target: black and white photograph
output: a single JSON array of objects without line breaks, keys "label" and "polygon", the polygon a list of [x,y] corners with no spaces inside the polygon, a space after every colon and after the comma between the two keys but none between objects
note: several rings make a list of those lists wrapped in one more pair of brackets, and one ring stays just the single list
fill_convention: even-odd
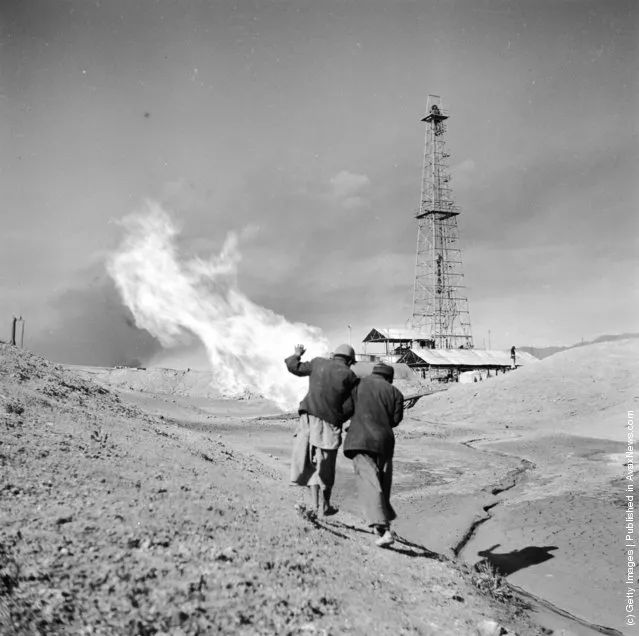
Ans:
[{"label": "black and white photograph", "polygon": [[639,633],[639,537],[635,413],[639,400],[639,4],[634,0],[0,0],[0,634],[8,636],[370,636],[632,636]]}]

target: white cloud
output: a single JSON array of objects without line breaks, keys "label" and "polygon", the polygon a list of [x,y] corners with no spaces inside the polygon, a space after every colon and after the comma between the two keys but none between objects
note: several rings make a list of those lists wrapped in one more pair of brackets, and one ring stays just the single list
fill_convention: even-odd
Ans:
[{"label": "white cloud", "polygon": [[370,180],[367,175],[352,173],[346,170],[343,170],[329,180],[331,191],[331,198],[339,203],[345,209],[354,209],[368,205],[368,200],[365,194],[370,185]]},{"label": "white cloud", "polygon": [[365,175],[352,173],[346,170],[343,170],[329,180],[333,190],[333,194],[338,197],[349,197],[357,194],[370,185],[370,179]]},{"label": "white cloud", "polygon": [[362,207],[368,204],[368,200],[366,198],[359,196],[349,196],[341,199],[341,207],[347,210],[351,210]]}]

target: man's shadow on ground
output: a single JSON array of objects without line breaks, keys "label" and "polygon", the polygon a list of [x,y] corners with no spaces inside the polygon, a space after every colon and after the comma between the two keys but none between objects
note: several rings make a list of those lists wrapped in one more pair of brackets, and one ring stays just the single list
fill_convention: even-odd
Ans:
[{"label": "man's shadow on ground", "polygon": [[[555,546],[529,546],[520,550],[515,550],[508,553],[496,553],[492,552],[501,544],[497,544],[476,554],[484,559],[475,564],[474,568],[479,569],[484,564],[490,565],[495,571],[503,576],[507,576],[521,569],[542,563],[555,557],[549,552],[559,549]],[[319,519],[314,515],[309,516],[305,507],[301,506],[301,511],[304,517],[316,527],[344,539],[350,539],[344,531],[353,531],[373,536],[375,535],[370,530],[348,524],[338,520]],[[424,546],[410,541],[396,534],[396,540],[394,544],[386,549],[411,557],[418,557],[442,561],[447,560],[445,556],[430,550]]]},{"label": "man's shadow on ground", "polygon": [[484,564],[490,565],[495,571],[503,576],[507,576],[525,568],[542,563],[555,557],[549,551],[558,550],[557,546],[528,546],[522,549],[503,553],[495,553],[494,550],[501,544],[496,544],[486,550],[479,551],[477,555],[484,558],[473,566],[478,569]]}]

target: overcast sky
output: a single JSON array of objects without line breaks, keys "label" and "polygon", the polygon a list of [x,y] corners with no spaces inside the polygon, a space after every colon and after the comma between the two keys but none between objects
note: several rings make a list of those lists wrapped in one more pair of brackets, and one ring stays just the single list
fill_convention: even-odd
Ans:
[{"label": "overcast sky", "polygon": [[347,340],[350,321],[355,342],[374,326],[400,325],[410,318],[424,134],[420,121],[428,92],[441,95],[451,112],[448,137],[455,197],[462,208],[460,233],[475,345],[485,345],[489,328],[493,346],[565,344],[611,332],[636,331],[637,311],[639,12],[635,0],[301,1],[90,0],[10,0],[0,3],[0,321],[0,338],[8,338],[11,315],[25,315],[27,344],[61,361],[110,364],[143,360],[158,347],[149,336],[135,330],[104,269],[104,257],[117,246],[120,229],[112,222],[135,209],[146,196],[162,201],[184,227],[180,245],[185,255],[205,255],[220,248],[228,231],[253,226],[242,243],[240,286],[253,300],[291,319],[317,325],[334,341]]}]

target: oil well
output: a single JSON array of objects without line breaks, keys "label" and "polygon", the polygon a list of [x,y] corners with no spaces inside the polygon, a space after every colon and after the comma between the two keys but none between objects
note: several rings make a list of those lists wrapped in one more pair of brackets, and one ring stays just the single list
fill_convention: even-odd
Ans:
[{"label": "oil well", "polygon": [[358,358],[369,361],[382,360],[388,363],[407,364],[416,374],[425,379],[458,381],[466,374],[480,379],[535,361],[534,357],[524,353],[514,354],[510,351],[478,350],[474,348],[469,308],[464,279],[462,252],[459,240],[458,218],[461,212],[453,197],[450,161],[451,155],[447,147],[446,134],[450,114],[438,95],[428,95],[424,117],[420,119],[425,125],[425,135],[420,204],[415,215],[417,222],[417,238],[412,315],[405,328],[376,327],[370,330],[363,341],[363,352]]}]

